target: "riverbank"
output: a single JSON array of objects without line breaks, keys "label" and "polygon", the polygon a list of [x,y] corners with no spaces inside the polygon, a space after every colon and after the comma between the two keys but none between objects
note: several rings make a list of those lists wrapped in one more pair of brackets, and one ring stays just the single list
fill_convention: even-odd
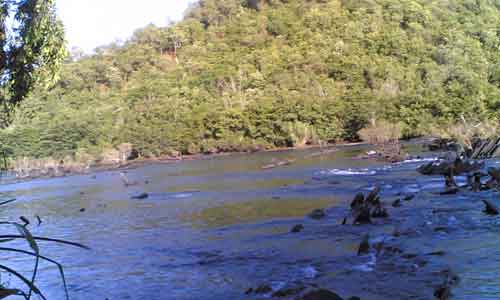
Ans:
[{"label": "riverbank", "polygon": [[151,164],[165,164],[186,161],[202,160],[240,154],[259,153],[278,153],[296,150],[319,149],[314,155],[322,155],[323,152],[327,152],[338,147],[368,145],[362,142],[350,143],[345,142],[327,145],[306,145],[299,147],[287,147],[234,152],[225,152],[205,154],[189,154],[187,155],[179,154],[175,156],[167,155],[151,158],[145,158],[137,157],[131,160],[124,159],[108,160],[103,162],[83,163],[74,161],[70,159],[62,160],[56,160],[51,158],[45,159],[31,159],[25,158],[18,161],[14,164],[14,168],[11,171],[18,180],[29,180],[39,178],[50,178],[92,173],[113,170],[121,170],[132,169]]}]

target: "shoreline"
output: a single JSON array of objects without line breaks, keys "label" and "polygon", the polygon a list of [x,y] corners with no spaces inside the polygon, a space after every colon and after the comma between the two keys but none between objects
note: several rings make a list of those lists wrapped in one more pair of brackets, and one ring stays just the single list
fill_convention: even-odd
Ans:
[{"label": "shoreline", "polygon": [[[18,177],[15,171],[10,170],[3,173],[4,174],[11,174],[15,177],[10,183],[24,182],[39,179],[47,179],[81,175],[110,171],[135,169],[144,166],[155,164],[170,164],[189,161],[207,160],[222,157],[244,154],[275,153],[280,153],[290,151],[309,150],[313,149],[330,150],[337,147],[347,147],[365,145],[369,145],[368,143],[362,142],[348,142],[344,143],[329,144],[325,146],[321,145],[308,145],[297,147],[282,147],[254,151],[225,152],[205,154],[194,154],[182,155],[178,157],[168,156],[163,156],[152,158],[140,158],[124,162],[109,164],[97,163],[89,167],[82,171],[77,171],[73,169],[63,169],[61,174],[51,174],[31,175]],[[41,172],[46,170],[34,169],[28,172]],[[322,153],[318,153],[320,156]]]},{"label": "shoreline", "polygon": [[[268,153],[281,153],[289,151],[294,151],[318,149],[318,152],[311,156],[319,156],[332,153],[328,151],[337,148],[360,146],[369,146],[374,147],[376,146],[366,142],[339,142],[334,144],[320,145],[316,144],[293,147],[279,147],[267,149],[261,149],[254,151],[244,151],[224,152],[204,154],[203,153],[182,155],[178,157],[164,155],[159,157],[149,158],[139,158],[125,162],[113,163],[97,163],[82,170],[70,169],[62,169],[59,173],[52,171],[52,174],[39,174],[48,171],[43,169],[34,169],[27,171],[33,173],[38,172],[38,174],[25,176],[18,176],[15,171],[11,170],[5,171],[1,173],[0,178],[7,174],[11,174],[14,178],[8,182],[8,184],[20,182],[24,182],[39,179],[48,179],[97,173],[106,171],[125,170],[139,168],[143,166],[155,164],[169,164],[190,161],[207,160],[221,157],[225,157],[234,155]],[[435,137],[421,137],[407,140],[400,140],[401,145],[410,144],[422,144],[432,141]]]}]

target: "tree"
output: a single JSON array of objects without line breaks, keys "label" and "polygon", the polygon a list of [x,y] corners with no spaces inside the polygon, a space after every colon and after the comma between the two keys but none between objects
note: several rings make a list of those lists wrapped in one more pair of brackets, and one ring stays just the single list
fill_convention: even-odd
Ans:
[{"label": "tree", "polygon": [[0,6],[0,89],[4,93],[0,96],[0,100],[7,112],[19,104],[37,85],[47,86],[57,81],[57,73],[65,58],[67,53],[65,45],[63,25],[56,15],[55,0],[2,0]]}]

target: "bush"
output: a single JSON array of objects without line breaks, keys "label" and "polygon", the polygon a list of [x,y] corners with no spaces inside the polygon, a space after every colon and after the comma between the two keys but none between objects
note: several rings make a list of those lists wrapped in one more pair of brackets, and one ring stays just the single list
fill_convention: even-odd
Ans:
[{"label": "bush", "polygon": [[473,142],[475,138],[488,138],[500,134],[500,124],[498,120],[471,121],[467,121],[464,116],[459,123],[446,123],[441,126],[432,128],[431,133],[433,136],[443,138],[454,140],[468,149],[472,149]]},{"label": "bush", "polygon": [[399,124],[391,123],[387,121],[383,120],[378,121],[373,121],[369,126],[364,128],[358,132],[358,134],[362,140],[371,144],[376,145],[381,145],[386,144],[392,142],[398,142],[402,135],[401,131],[401,127]]}]

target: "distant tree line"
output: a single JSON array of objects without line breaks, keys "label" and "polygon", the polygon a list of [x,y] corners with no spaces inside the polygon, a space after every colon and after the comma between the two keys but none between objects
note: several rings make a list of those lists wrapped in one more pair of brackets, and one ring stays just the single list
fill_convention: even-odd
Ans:
[{"label": "distant tree line", "polygon": [[[497,120],[500,116],[500,3],[493,0],[439,1],[425,0],[244,0],[203,0],[192,5],[181,22],[164,27],[149,26],[138,31],[123,45],[113,44],[96,49],[95,55],[76,55],[66,60],[56,81],[49,85],[21,84],[23,80],[2,85],[7,94],[22,86],[31,92],[16,94],[24,99],[13,112],[8,126],[0,131],[0,141],[14,157],[99,157],[103,151],[123,143],[132,143],[141,156],[151,157],[175,153],[193,153],[242,150],[356,140],[358,131],[376,119],[398,124],[405,138],[429,134],[433,127],[451,126],[462,117],[477,120]],[[58,26],[52,37],[39,43],[60,43]],[[43,53],[47,59],[59,58],[61,53]],[[20,99],[10,97],[4,103],[18,104]],[[19,72],[3,71],[11,79]],[[6,70],[15,70],[17,64],[11,64]]]}]

